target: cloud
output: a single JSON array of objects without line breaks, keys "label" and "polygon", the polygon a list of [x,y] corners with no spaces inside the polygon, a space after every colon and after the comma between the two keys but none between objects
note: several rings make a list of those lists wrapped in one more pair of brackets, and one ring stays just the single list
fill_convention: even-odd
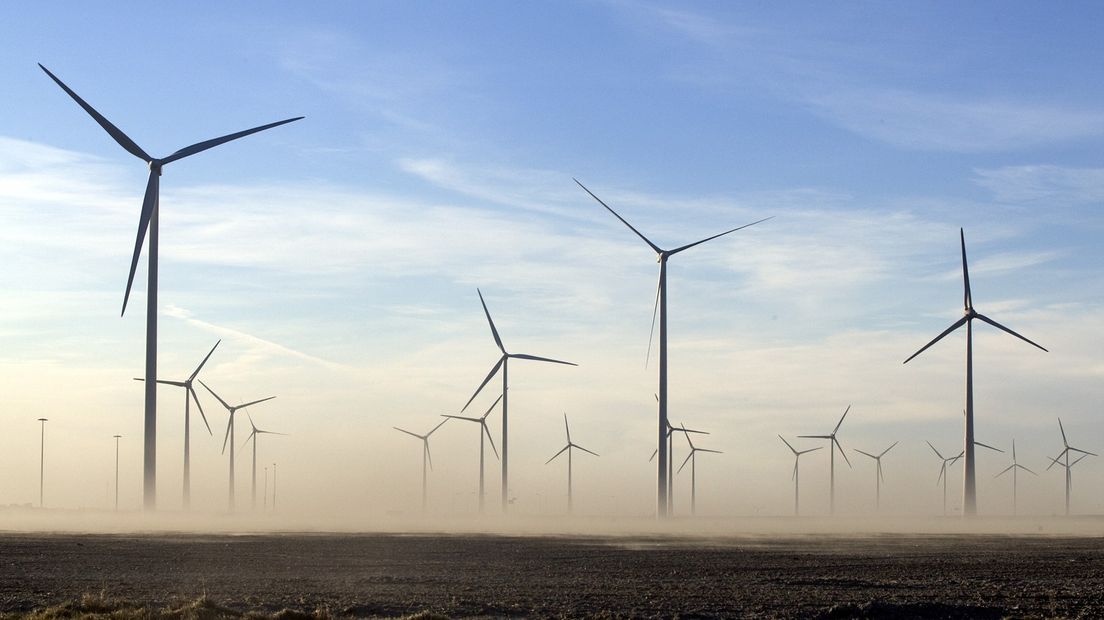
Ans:
[{"label": "cloud", "polygon": [[1047,203],[1051,206],[1072,205],[1104,202],[1104,168],[1075,168],[1052,165],[1022,165],[988,169],[975,169],[975,180],[977,184],[991,191],[998,201],[1013,203]]}]

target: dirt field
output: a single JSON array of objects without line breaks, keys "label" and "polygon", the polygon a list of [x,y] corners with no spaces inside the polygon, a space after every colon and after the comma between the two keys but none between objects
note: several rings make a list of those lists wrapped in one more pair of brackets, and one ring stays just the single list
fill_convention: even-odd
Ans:
[{"label": "dirt field", "polygon": [[160,536],[0,534],[0,612],[26,612],[96,592],[160,608],[205,596],[238,611],[323,610],[334,616],[393,616],[428,611],[454,616],[633,616],[728,617],[746,615],[773,617],[1104,617],[1104,538],[957,536],[796,537],[783,540],[757,539],[671,540],[654,538],[580,538],[412,535],[182,535]]}]

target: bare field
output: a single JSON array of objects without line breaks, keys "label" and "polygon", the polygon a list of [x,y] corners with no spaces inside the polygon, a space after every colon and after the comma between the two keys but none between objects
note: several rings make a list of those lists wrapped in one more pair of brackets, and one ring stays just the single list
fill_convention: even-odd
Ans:
[{"label": "bare field", "polygon": [[573,617],[602,615],[620,617],[907,617],[930,618],[985,617],[1104,617],[1104,538],[976,535],[824,535],[778,538],[556,537],[544,536],[349,534],[276,534],[248,535],[150,534],[134,535],[0,533],[0,611],[22,613],[77,599],[88,592],[160,609],[206,596],[230,610],[272,613],[282,609],[320,611],[331,616],[388,616],[432,612],[454,617],[491,616]]}]

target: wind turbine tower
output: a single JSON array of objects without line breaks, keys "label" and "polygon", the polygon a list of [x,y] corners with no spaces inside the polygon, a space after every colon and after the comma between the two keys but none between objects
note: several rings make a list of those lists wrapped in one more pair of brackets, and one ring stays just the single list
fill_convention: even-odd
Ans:
[{"label": "wind turbine tower", "polygon": [[694,447],[689,434],[683,433],[689,443],[690,451],[688,455],[676,473],[680,473],[689,461],[691,465],[691,515],[696,517],[696,454],[700,452],[722,454],[721,451]]},{"label": "wind turbine tower", "polygon": [[801,438],[808,438],[825,439],[829,441],[830,455],[830,514],[834,516],[834,454],[837,448],[838,448],[849,468],[851,468],[851,464],[837,438],[837,433],[850,409],[849,404],[836,426],[830,434],[826,435],[810,435],[798,436]]},{"label": "wind turbine tower", "polygon": [[855,451],[859,453],[867,456],[875,460],[876,464],[876,473],[875,477],[876,485],[876,512],[880,510],[880,484],[884,479],[881,459],[899,442],[894,442],[893,444],[877,455],[856,449]]},{"label": "wind turbine tower", "polygon": [[[423,445],[422,491],[422,512],[425,513],[427,508],[427,467],[432,470],[432,460],[429,445],[429,437],[449,420],[445,419],[428,432],[424,434],[419,434],[397,427],[392,427],[396,430],[421,440]],[[274,467],[274,481],[273,504],[275,507],[275,464]]]},{"label": "wind turbine tower", "polygon": [[486,422],[486,419],[501,400],[501,394],[480,418],[451,415],[444,415],[441,417],[451,418],[478,423],[480,426],[480,445],[479,468],[479,495],[478,499],[479,513],[484,515],[485,506],[484,463],[484,439],[489,441],[496,458],[499,458],[498,454]]},{"label": "wind turbine tower", "polygon": [[787,441],[780,435],[779,437],[795,456],[795,462],[792,477],[794,484],[794,515],[799,517],[799,461],[801,455],[821,449],[824,446],[819,446],[815,448],[798,451]]},{"label": "wind turbine tower", "polygon": [[1021,469],[1033,475],[1037,475],[1034,471],[1018,463],[1016,455],[1015,441],[1013,438],[1012,447],[1012,464],[994,476],[996,478],[1010,471],[1012,472],[1013,486],[1013,515],[1017,515],[1017,489],[1018,485],[1017,476],[1017,470]]},{"label": "wind turbine tower", "polygon": [[595,456],[600,455],[572,442],[566,413],[564,413],[564,417],[566,437],[567,444],[546,462],[546,465],[550,463],[563,453],[567,451],[568,469],[568,514],[573,514],[573,495],[572,472],[572,449],[578,449]]},{"label": "wind turbine tower", "polygon": [[236,411],[275,398],[275,396],[265,398],[234,406],[230,405],[218,395],[200,379],[200,383],[227,409],[229,416],[222,450],[224,454],[228,443],[230,448],[229,461],[229,476],[228,509],[232,513],[235,509],[235,496],[236,492],[235,481],[235,456],[234,421]]},{"label": "wind turbine tower", "polygon": [[[653,311],[653,330],[657,313],[659,320],[659,391],[657,441],[658,458],[657,469],[657,518],[664,518],[668,515],[669,465],[670,457],[665,440],[668,429],[668,379],[667,306],[667,263],[670,257],[703,243],[770,219],[766,218],[669,250],[662,249],[635,228],[579,181],[574,179],[579,186],[634,233],[656,253],[659,266],[659,273],[656,299]],[[649,355],[652,345],[649,340]]]},{"label": "wind turbine tower", "polygon": [[252,472],[251,495],[251,509],[255,510],[257,471],[257,439],[259,434],[270,434],[284,436],[288,434],[259,429],[251,418],[247,411],[247,418],[252,429],[250,434],[242,445],[243,449],[252,439]]}]

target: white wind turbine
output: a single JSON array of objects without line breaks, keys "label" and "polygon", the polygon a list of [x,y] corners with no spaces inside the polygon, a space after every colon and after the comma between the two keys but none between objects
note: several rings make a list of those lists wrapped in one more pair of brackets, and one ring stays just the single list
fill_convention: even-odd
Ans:
[{"label": "white wind turbine", "polygon": [[848,405],[836,426],[830,434],[826,435],[805,435],[797,437],[804,438],[826,439],[829,441],[830,455],[830,514],[834,514],[834,454],[837,447],[850,469],[851,465],[847,457],[845,452],[836,437],[838,431],[850,409],[851,405]]},{"label": "white wind turbine", "polygon": [[563,448],[549,459],[545,464],[549,464],[559,456],[567,451],[568,469],[568,513],[573,514],[572,456],[571,449],[578,449],[595,456],[600,456],[592,451],[572,442],[566,413],[564,413],[565,430],[567,443]]},{"label": "white wind turbine", "polygon": [[230,448],[229,461],[229,482],[228,505],[230,513],[235,510],[236,489],[235,484],[235,458],[234,421],[236,411],[275,398],[275,396],[265,398],[234,406],[230,405],[201,380],[201,384],[222,404],[229,414],[222,452],[225,453],[228,444]]},{"label": "white wind turbine", "polygon": [[[252,440],[252,473],[251,496],[251,508],[255,511],[257,482],[257,439],[260,434],[269,434],[283,436],[288,434],[259,429],[255,424],[247,411],[247,418],[252,429],[250,434],[242,445],[242,448]],[[266,495],[267,493],[267,477],[266,479]]]},{"label": "white wind turbine", "polygon": [[423,444],[422,492],[422,512],[425,513],[427,506],[427,467],[432,470],[432,460],[429,445],[429,437],[448,421],[447,419],[442,421],[425,434],[419,434],[397,427],[392,427],[396,430],[421,440]]},{"label": "white wind turbine", "polygon": [[926,442],[935,454],[941,461],[941,466],[937,482],[938,486],[942,481],[943,491],[943,514],[946,515],[946,500],[947,478],[947,467],[963,457],[963,452],[951,458],[944,457],[930,442]]},{"label": "white wind turbine", "polygon": [[159,182],[163,166],[237,139],[262,131],[299,120],[304,117],[291,118],[197,143],[183,148],[163,158],[154,158],[80,97],[40,63],[40,68],[96,121],[123,149],[142,160],[148,165],[149,171],[121,314],[125,313],[145,236],[149,233],[146,333],[143,488],[143,505],[146,510],[154,510],[156,506],[156,394],[157,330]]},{"label": "white wind turbine", "polygon": [[[1063,467],[1065,471],[1065,515],[1069,517],[1070,511],[1070,496],[1072,484],[1071,472],[1071,468],[1087,456],[1096,456],[1098,455],[1069,445],[1060,418],[1058,418],[1059,425],[1063,443],[1063,450],[1059,453],[1057,457],[1049,457],[1052,463],[1047,467],[1048,472],[1055,465],[1059,465]],[[1081,456],[1071,463],[1069,459],[1071,451],[1081,453]]]},{"label": "white wind turbine", "polygon": [[794,454],[795,460],[792,477],[794,484],[794,515],[799,517],[799,461],[801,455],[821,449],[823,446],[800,451],[796,450],[793,446],[780,435],[779,437],[790,450]]},{"label": "white wind turbine", "polygon": [[[667,444],[665,440],[668,430],[668,379],[667,306],[667,263],[670,257],[706,242],[771,219],[766,218],[713,235],[695,242],[667,250],[661,248],[646,237],[580,182],[574,179],[579,186],[648,245],[656,253],[659,271],[656,299],[653,311],[653,331],[657,314],[659,319],[659,392],[657,438],[658,463],[657,482],[657,518],[665,518],[668,514],[669,505],[667,494],[670,488],[668,481],[670,456],[667,452]],[[648,355],[650,355],[652,330],[649,335]]]},{"label": "white wind turbine", "polygon": [[876,464],[876,473],[875,477],[876,485],[876,511],[880,510],[880,484],[884,479],[881,459],[895,446],[899,443],[895,441],[893,444],[877,455],[872,454],[861,450],[855,449],[856,452],[867,456],[875,460]]},{"label": "white wind turbine", "polygon": [[1017,477],[1017,470],[1021,469],[1027,472],[1037,476],[1035,472],[1017,462],[1015,442],[1013,438],[1012,445],[1012,464],[994,476],[996,478],[1010,471],[1012,472],[1013,486],[1013,515],[1017,515],[1017,488],[1018,484]]},{"label": "white wind turbine", "polygon": [[722,454],[723,452],[715,450],[700,448],[694,446],[691,439],[684,426],[679,430],[682,430],[690,446],[690,452],[676,473],[680,473],[689,461],[691,465],[691,515],[696,517],[696,454],[700,452],[709,453]]},{"label": "white wind turbine", "polygon": [[441,417],[452,418],[477,423],[480,425],[479,481],[479,513],[483,515],[485,500],[484,473],[484,439],[489,441],[496,458],[499,458],[486,421],[489,415],[501,400],[501,394],[480,418],[451,415],[444,415]]}]

